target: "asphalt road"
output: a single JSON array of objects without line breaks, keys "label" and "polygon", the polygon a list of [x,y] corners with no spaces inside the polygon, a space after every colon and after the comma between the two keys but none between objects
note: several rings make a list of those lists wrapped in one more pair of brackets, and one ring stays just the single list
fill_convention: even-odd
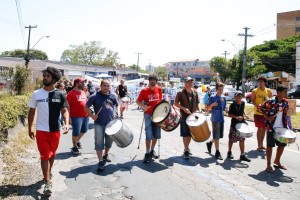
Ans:
[{"label": "asphalt road", "polygon": [[[282,158],[282,162],[289,170],[282,170],[276,169],[275,173],[271,174],[265,171],[266,165],[265,152],[257,152],[256,135],[246,140],[246,151],[251,163],[242,162],[238,160],[240,154],[238,144],[234,144],[233,153],[236,159],[218,161],[207,151],[205,142],[201,143],[191,142],[190,148],[193,154],[189,161],[182,158],[183,146],[179,131],[179,127],[171,132],[162,132],[162,138],[160,142],[160,158],[148,164],[142,162],[145,152],[144,135],[143,131],[140,149],[137,149],[140,131],[143,117],[142,112],[136,110],[137,105],[130,105],[124,116],[124,120],[134,134],[133,144],[125,148],[119,148],[114,144],[110,152],[111,163],[108,163],[104,171],[96,173],[97,159],[94,149],[94,132],[92,122],[88,132],[82,139],[83,148],[80,156],[74,156],[70,153],[71,143],[71,133],[62,136],[53,171],[54,192],[50,199],[166,199],[271,199],[300,199],[300,173],[299,169],[300,153],[296,144],[300,145],[299,140],[285,149]],[[227,152],[228,132],[230,124],[230,119],[226,117],[225,130],[225,137],[220,140],[220,151],[225,159]],[[208,117],[209,126],[211,124]],[[253,126],[252,122],[248,123]]]}]

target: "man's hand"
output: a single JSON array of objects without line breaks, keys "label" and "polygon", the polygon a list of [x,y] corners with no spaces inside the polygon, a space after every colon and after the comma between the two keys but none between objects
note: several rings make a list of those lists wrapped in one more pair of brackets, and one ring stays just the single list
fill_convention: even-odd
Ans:
[{"label": "man's hand", "polygon": [[216,102],[215,102],[211,104],[212,106],[213,107],[218,106],[217,100]]},{"label": "man's hand", "polygon": [[186,108],[183,110],[186,114],[190,115],[191,113],[188,108]]},{"label": "man's hand", "polygon": [[29,130],[29,136],[33,141],[35,139],[35,135],[33,131]]},{"label": "man's hand", "polygon": [[271,121],[270,122],[274,120],[275,117],[273,116],[269,117],[267,117],[267,120]]},{"label": "man's hand", "polygon": [[142,110],[147,111],[149,107],[146,105],[145,105],[141,107],[144,109]]},{"label": "man's hand", "polygon": [[63,134],[67,134],[69,130],[69,125],[65,125],[63,129]]},{"label": "man's hand", "polygon": [[97,121],[98,115],[91,115],[91,118],[95,121],[96,119]]},{"label": "man's hand", "polygon": [[244,117],[243,119],[243,116],[238,116],[238,121],[243,121]]}]

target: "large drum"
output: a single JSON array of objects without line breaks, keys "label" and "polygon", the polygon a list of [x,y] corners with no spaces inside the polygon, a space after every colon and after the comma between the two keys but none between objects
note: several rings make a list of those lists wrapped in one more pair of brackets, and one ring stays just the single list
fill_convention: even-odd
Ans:
[{"label": "large drum", "polygon": [[253,133],[254,131],[252,127],[245,123],[238,123],[238,125],[237,123],[235,127],[236,129],[236,133],[241,137],[245,138],[249,138],[253,136]]},{"label": "large drum", "polygon": [[273,135],[276,140],[282,143],[289,144],[294,143],[296,139],[296,133],[291,130],[284,128],[275,128],[275,132],[274,135]]},{"label": "large drum", "polygon": [[125,123],[123,123],[123,121],[119,119],[113,119],[106,127],[105,133],[115,142],[118,147],[123,148],[124,148],[131,144],[133,140],[133,134]]},{"label": "large drum", "polygon": [[199,142],[203,142],[207,140],[210,137],[211,133],[210,129],[209,129],[207,121],[205,116],[201,113],[193,113],[187,117],[186,122],[188,126],[192,137],[194,141]]},{"label": "large drum", "polygon": [[161,102],[154,107],[152,115],[152,121],[155,123],[164,130],[168,132],[169,132],[177,128],[179,124],[180,118],[177,114],[176,112],[168,102],[164,100],[161,101]]}]

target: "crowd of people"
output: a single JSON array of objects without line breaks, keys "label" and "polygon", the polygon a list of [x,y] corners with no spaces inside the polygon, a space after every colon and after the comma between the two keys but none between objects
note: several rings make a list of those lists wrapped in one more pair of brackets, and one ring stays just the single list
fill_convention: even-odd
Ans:
[{"label": "crowd of people", "polygon": [[[82,147],[80,140],[87,131],[90,117],[94,122],[95,148],[98,159],[97,171],[102,172],[107,162],[111,162],[109,155],[109,151],[114,141],[105,134],[106,125],[117,117],[122,117],[133,95],[127,88],[125,80],[121,80],[119,85],[113,90],[109,80],[102,80],[98,89],[90,82],[86,85],[86,80],[80,77],[76,78],[73,82],[60,80],[61,74],[56,68],[48,67],[43,72],[43,87],[33,93],[29,103],[28,128],[30,138],[36,140],[41,159],[41,166],[45,183],[44,194],[51,195],[52,191],[51,170],[53,166],[56,151],[59,143],[61,124],[63,124],[63,133],[67,133],[72,124],[72,153],[77,155]],[[184,89],[177,89],[171,81],[170,87],[164,88],[160,85],[156,75],[149,75],[149,85],[139,84],[139,90],[135,100],[139,109],[143,111],[146,137],[145,142],[146,150],[143,163],[148,163],[153,159],[159,158],[154,149],[157,143],[161,138],[161,127],[152,121],[152,111],[163,99],[176,109],[180,109],[180,134],[183,144],[183,157],[188,160],[192,154],[189,147],[192,135],[186,121],[187,117],[193,113],[202,111],[198,94],[194,86],[192,78],[188,77],[184,80]],[[258,79],[259,87],[253,90],[254,118],[255,124],[258,128],[257,135],[258,152],[266,149],[267,161],[266,171],[273,173],[274,169],[271,165],[272,148],[277,144],[278,148],[273,166],[282,169],[287,169],[279,162],[286,145],[274,139],[273,135],[276,128],[288,128],[287,115],[288,103],[286,99],[287,88],[281,84],[277,88],[277,96],[270,99],[270,92],[265,86],[266,78],[261,75]],[[223,160],[219,147],[219,140],[224,137],[224,111],[231,119],[228,144],[227,159],[233,159],[232,148],[233,143],[239,142],[240,148],[240,160],[250,162],[245,153],[245,138],[239,135],[236,129],[236,123],[246,123],[245,104],[242,100],[242,93],[238,91],[235,95],[235,100],[227,109],[227,103],[223,93],[224,84],[220,82],[216,84],[216,95],[210,95],[208,86],[204,99],[205,109],[203,113],[207,115],[211,112],[212,134],[212,140],[206,143],[208,152],[211,153],[213,144],[215,148],[215,159]],[[36,132],[33,131],[33,123],[37,109],[36,126]],[[267,131],[267,149],[263,145],[266,129]]]}]

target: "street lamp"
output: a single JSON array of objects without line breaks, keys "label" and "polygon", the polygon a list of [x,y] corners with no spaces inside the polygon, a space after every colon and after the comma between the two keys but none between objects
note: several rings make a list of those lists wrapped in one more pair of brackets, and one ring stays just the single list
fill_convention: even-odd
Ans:
[{"label": "street lamp", "polygon": [[[30,41],[29,43],[30,39],[30,33],[29,36],[27,49],[27,52],[25,56],[25,65],[27,68],[30,60],[29,54],[30,48]],[[46,37],[47,38],[51,37],[49,36],[42,36],[33,46],[31,49],[33,49],[40,41],[41,40]]]},{"label": "street lamp", "polygon": [[30,48],[33,49],[34,49],[34,48],[40,41],[41,40],[44,38],[49,38],[51,36],[43,36],[33,45],[34,46]]},{"label": "street lamp", "polygon": [[221,39],[221,41],[225,42],[226,41],[231,43],[239,53],[240,49],[238,49],[234,43],[229,40],[225,39]]}]

